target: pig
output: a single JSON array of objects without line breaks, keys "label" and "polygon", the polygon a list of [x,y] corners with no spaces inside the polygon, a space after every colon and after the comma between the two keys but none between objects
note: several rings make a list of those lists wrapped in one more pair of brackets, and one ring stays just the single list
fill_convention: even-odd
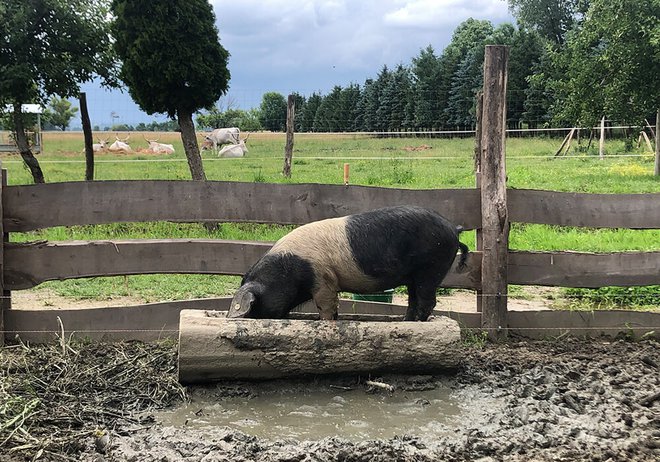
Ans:
[{"label": "pig", "polygon": [[410,295],[404,321],[426,321],[436,304],[436,291],[451,267],[459,249],[461,253],[458,268],[464,269],[470,249],[458,239],[463,227],[457,227],[435,211],[415,206],[393,206],[341,217],[317,221],[298,227],[275,243],[271,249],[247,271],[233,298],[227,314],[228,318],[285,318],[294,307],[311,299],[315,302],[322,320],[338,319],[338,292],[371,293],[405,285]]}]

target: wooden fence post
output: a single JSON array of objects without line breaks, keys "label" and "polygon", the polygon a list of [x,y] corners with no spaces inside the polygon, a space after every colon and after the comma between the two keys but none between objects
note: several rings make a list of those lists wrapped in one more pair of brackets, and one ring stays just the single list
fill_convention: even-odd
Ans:
[{"label": "wooden fence post", "polygon": [[295,97],[291,93],[288,97],[287,108],[287,117],[286,121],[287,127],[286,137],[285,154],[283,174],[286,178],[291,178],[291,169],[294,138],[294,126],[295,104]]},{"label": "wooden fence post", "polygon": [[91,182],[94,178],[94,162],[93,141],[93,137],[87,105],[86,96],[86,92],[80,92],[79,97],[80,110],[81,114],[81,119],[84,137],[84,141],[86,165],[85,179]]},{"label": "wooden fence post", "polygon": [[481,144],[481,198],[483,247],[482,268],[482,327],[486,329],[491,340],[501,340],[507,337],[508,255],[509,225],[506,191],[505,147],[506,125],[506,107],[507,71],[509,51],[508,47],[499,45],[488,45],[485,52]]},{"label": "wooden fence post", "polygon": [[657,111],[656,116],[655,142],[655,157],[654,176],[660,176],[660,107]]},{"label": "wooden fence post", "polygon": [[4,188],[6,185],[6,170],[2,169],[2,164],[0,160],[0,170],[1,174],[0,185],[0,235],[2,238],[0,242],[0,293],[3,297],[0,301],[0,347],[4,345],[5,340],[4,315],[6,309],[10,308],[10,297],[10,292],[4,290],[4,251],[5,243],[8,237],[4,230],[3,220],[4,214],[2,203]]},{"label": "wooden fence post", "polygon": [[602,161],[604,158],[604,153],[605,131],[605,116],[601,119],[600,130],[599,151],[599,157]]},{"label": "wooden fence post", "polygon": [[[476,115],[475,138],[474,158],[475,166],[475,184],[477,189],[481,189],[481,173],[482,147],[481,143],[483,114],[483,91],[479,91],[476,96]],[[476,251],[483,251],[483,242],[482,229],[477,227],[476,232]],[[476,295],[477,293],[476,306],[477,312],[482,312],[482,296],[483,292],[482,289],[476,289]]]}]

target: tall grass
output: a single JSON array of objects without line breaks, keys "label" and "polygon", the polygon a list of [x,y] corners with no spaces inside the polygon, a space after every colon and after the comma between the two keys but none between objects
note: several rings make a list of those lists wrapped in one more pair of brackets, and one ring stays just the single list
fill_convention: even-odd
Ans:
[{"label": "tall grass", "polygon": [[[210,152],[203,152],[204,167],[209,180],[279,183],[316,183],[339,184],[343,182],[343,164],[350,163],[350,184],[417,189],[474,187],[473,139],[379,138],[351,134],[333,135],[300,134],[295,137],[292,178],[288,180],[281,175],[285,139],[283,134],[255,133],[250,136],[248,157],[240,159],[219,159]],[[614,140],[607,143],[608,156],[600,160],[595,150],[577,149],[577,154],[557,158],[553,155],[562,140],[554,138],[510,138],[507,143],[507,187],[595,193],[631,193],[660,192],[660,180],[653,176],[653,157],[616,157],[625,154],[641,154],[642,151],[627,152],[623,141]],[[105,298],[118,295],[130,295],[148,300],[180,299],[228,294],[238,285],[238,278],[189,275],[144,275],[118,278],[101,278],[47,283],[40,286],[66,296],[81,298]],[[61,227],[11,235],[11,241],[164,238],[207,238],[273,241],[287,233],[292,227],[250,224],[223,224],[216,230],[210,231],[198,224],[152,223],[132,223],[94,226]],[[660,250],[660,230],[599,230],[526,224],[512,224],[510,248],[524,250],[566,250],[599,252]],[[190,175],[178,134],[162,133],[159,141],[174,144],[177,153],[170,156],[146,154],[101,154],[96,157],[95,179],[99,180],[138,179],[189,179]],[[85,168],[81,133],[49,133],[44,136],[45,152],[38,156],[48,182],[77,181],[84,179]],[[2,155],[3,167],[7,169],[9,185],[31,184],[31,177],[17,155]],[[474,249],[474,232],[462,234],[462,240]],[[133,134],[134,145],[146,145],[139,134]],[[429,149],[410,150],[423,145]]]}]

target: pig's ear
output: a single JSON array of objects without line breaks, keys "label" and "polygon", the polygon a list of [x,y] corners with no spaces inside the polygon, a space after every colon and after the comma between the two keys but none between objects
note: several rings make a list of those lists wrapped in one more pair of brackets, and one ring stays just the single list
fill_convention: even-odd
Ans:
[{"label": "pig's ear", "polygon": [[231,302],[227,315],[228,318],[242,318],[249,317],[256,301],[256,297],[254,293],[248,285],[244,285],[238,289]]}]

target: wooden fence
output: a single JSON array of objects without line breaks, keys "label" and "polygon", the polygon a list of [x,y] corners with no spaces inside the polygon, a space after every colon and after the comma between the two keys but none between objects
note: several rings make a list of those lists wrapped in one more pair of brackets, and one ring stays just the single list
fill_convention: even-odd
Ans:
[{"label": "wooden fence", "polygon": [[[0,191],[2,244],[0,248],[0,280],[5,296],[0,312],[0,332],[11,338],[18,333],[23,340],[40,341],[52,339],[61,330],[95,338],[148,340],[176,336],[181,309],[227,309],[229,298],[224,298],[85,310],[10,310],[11,291],[31,288],[49,280],[156,273],[242,274],[270,247],[271,243],[192,239],[121,240],[9,243],[8,234],[57,226],[88,225],[122,222],[250,222],[298,225],[326,218],[337,217],[389,205],[412,204],[434,209],[466,229],[477,229],[477,249],[470,254],[467,271],[458,274],[453,267],[442,285],[476,290],[483,313],[444,312],[469,328],[484,328],[491,338],[499,338],[513,332],[533,337],[571,333],[581,335],[611,334],[631,330],[638,334],[660,331],[660,313],[641,313],[622,311],[582,312],[507,312],[507,284],[594,288],[605,286],[638,286],[660,284],[660,252],[589,253],[509,251],[508,230],[511,222],[598,228],[660,229],[660,194],[589,194],[507,189],[504,163],[506,72],[508,51],[502,46],[487,46],[484,68],[484,92],[479,101],[476,152],[477,189],[410,190],[346,185],[299,184],[295,185],[225,182],[167,181],[107,181],[8,186],[4,172]],[[340,310],[376,314],[402,314],[402,307],[344,300]]]},{"label": "wooden fence", "polygon": [[[227,182],[162,181],[101,181],[12,186],[2,187],[2,224],[5,233],[23,232],[56,226],[87,225],[121,222],[180,221],[252,222],[296,225],[395,204],[415,204],[434,209],[467,229],[481,228],[481,202],[479,189],[406,190],[376,187],[308,184],[291,185]],[[242,274],[270,247],[271,243],[199,239],[144,239],[15,243],[3,242],[2,278],[5,291],[29,289],[46,281],[90,277],[155,273]],[[584,287],[652,285],[659,283],[660,252],[588,253],[509,251],[507,284]],[[660,194],[583,194],[528,190],[508,190],[510,221],[601,228],[660,228]],[[61,311],[57,310],[27,311],[7,309],[4,314],[7,336],[19,331],[24,339],[44,339],[43,333],[57,331],[57,315],[61,318],[67,331],[93,332],[98,336],[151,338],[156,330],[160,336],[175,335],[178,310],[192,306],[225,307],[227,300],[181,302],[115,310],[118,318],[111,322],[100,312],[107,309]],[[467,271],[459,273],[452,270],[445,281],[444,286],[471,289],[481,289],[481,251],[471,252]],[[465,325],[479,326],[478,318],[463,314]],[[384,308],[376,304],[356,303],[365,309]],[[152,333],[123,332],[135,327]],[[567,326],[564,320],[548,327]],[[635,326],[651,330],[653,321],[646,326]],[[90,324],[96,316],[100,321],[94,325]],[[558,313],[567,317],[576,315],[569,313]],[[153,314],[161,309],[162,316]]]}]

